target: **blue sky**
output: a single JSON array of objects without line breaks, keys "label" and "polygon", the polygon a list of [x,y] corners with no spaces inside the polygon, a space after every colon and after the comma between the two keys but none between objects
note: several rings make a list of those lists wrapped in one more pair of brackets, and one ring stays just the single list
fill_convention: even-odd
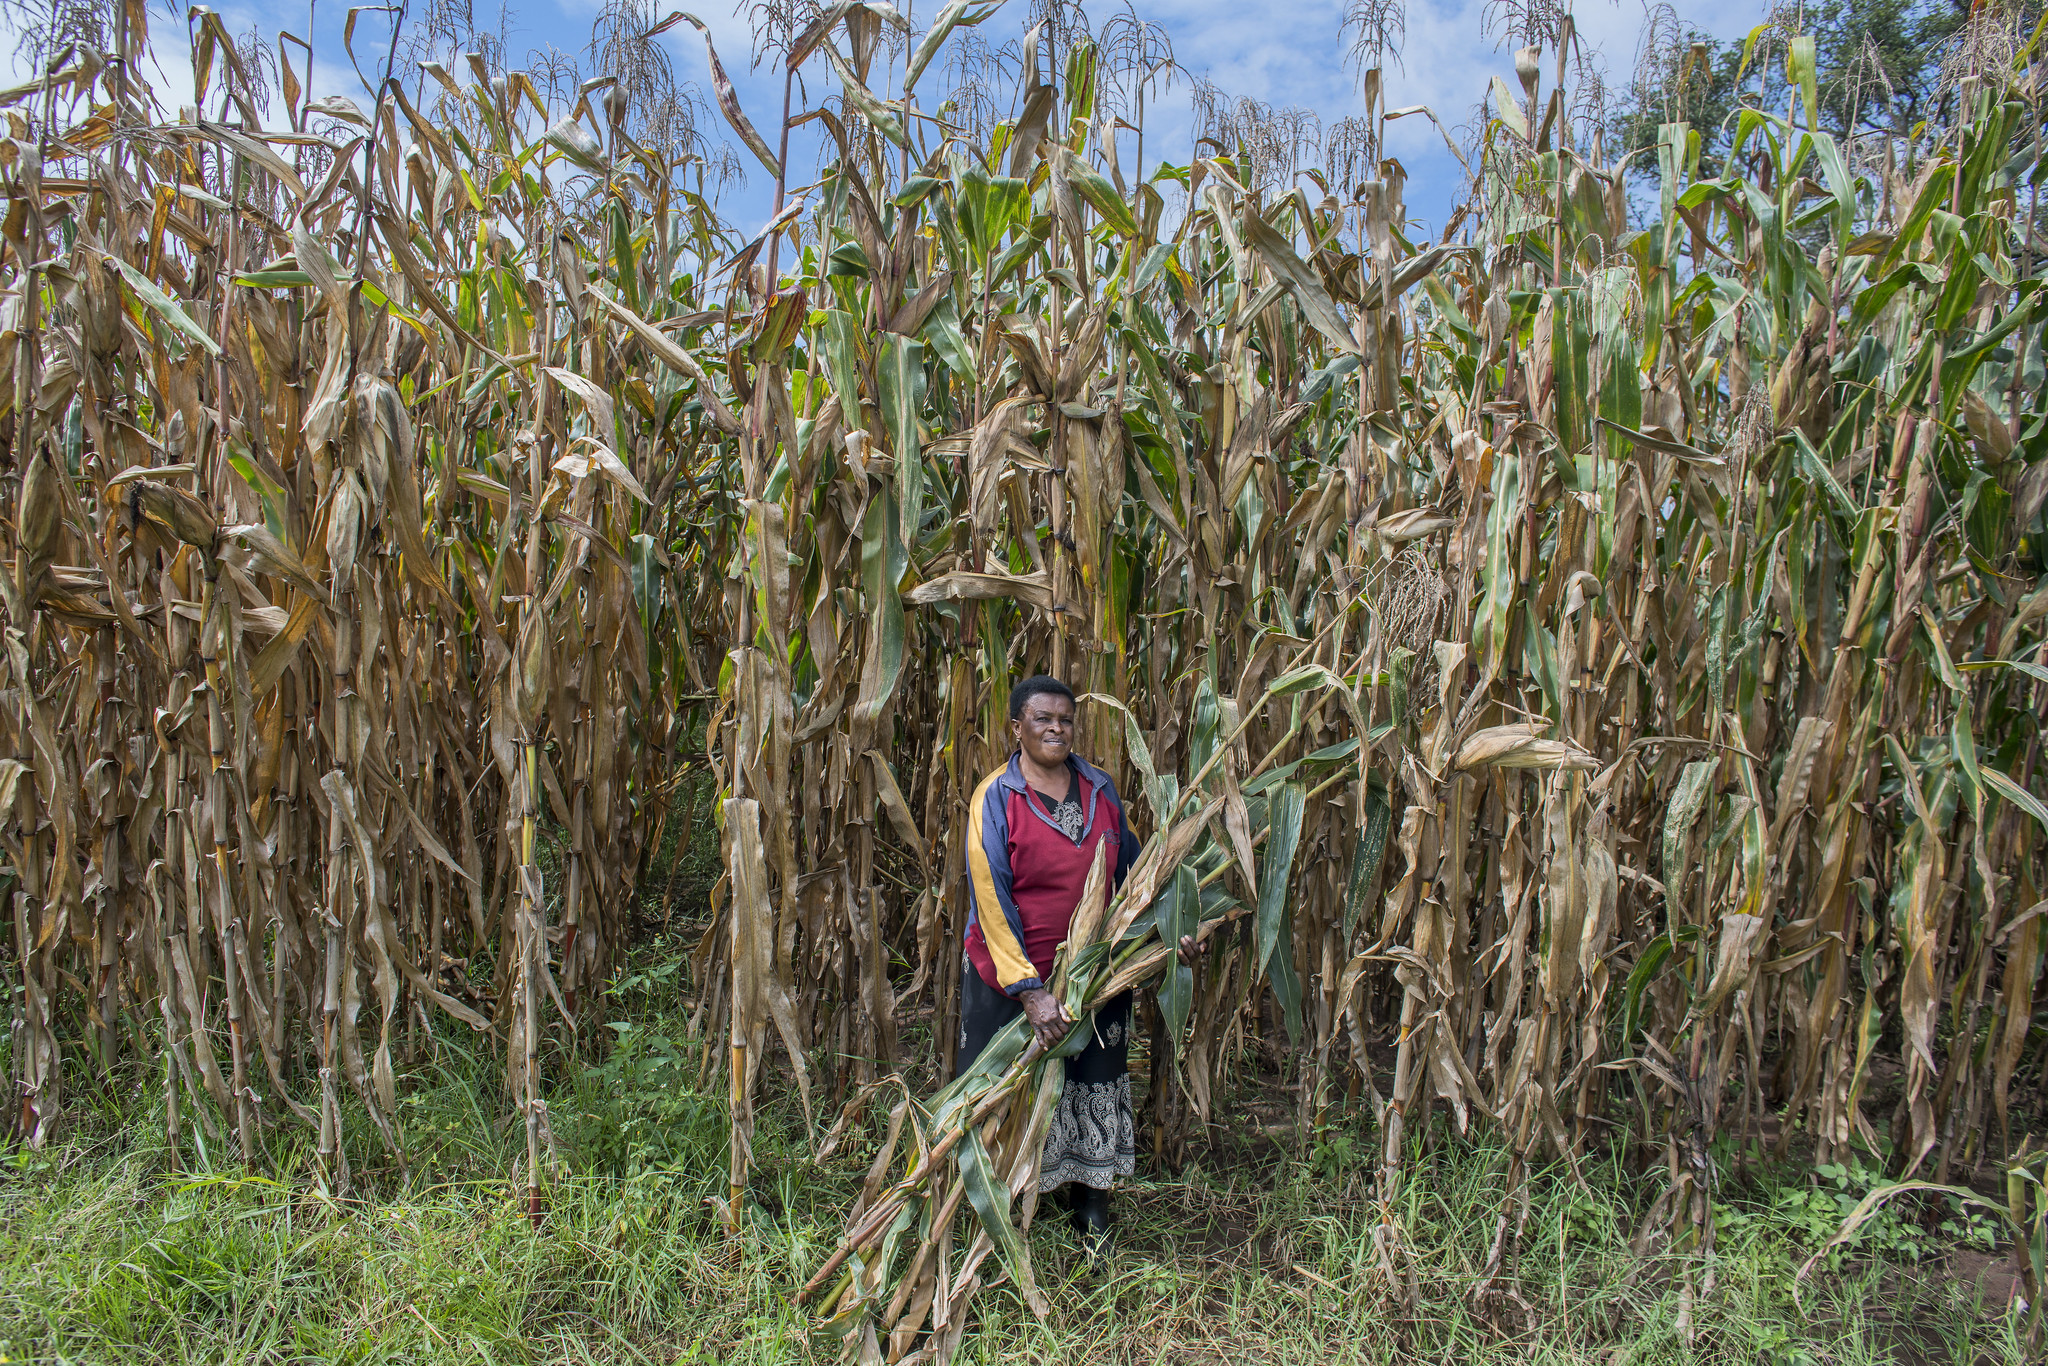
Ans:
[{"label": "blue sky", "polygon": [[[1325,127],[1362,109],[1357,74],[1346,58],[1343,18],[1347,0],[1295,0],[1282,4],[1240,0],[1138,0],[1138,14],[1169,33],[1179,65],[1232,95],[1312,109]],[[1487,0],[1410,0],[1400,57],[1387,71],[1387,107],[1426,105],[1459,137],[1494,74],[1513,84],[1512,53],[1486,30]],[[362,91],[340,45],[347,3],[260,5],[234,0],[217,6],[233,31],[312,33],[319,57],[312,84],[316,95]],[[1460,169],[1429,120],[1412,116],[1389,125],[1388,148],[1409,173],[1407,204],[1421,237],[1440,227],[1460,188]],[[752,69],[749,25],[728,0],[710,0],[692,9],[710,28],[747,114],[773,143],[782,83],[768,65]],[[550,46],[584,56],[599,7],[594,0],[538,0],[506,6],[505,48],[516,66],[529,51]],[[1627,86],[1646,19],[1646,0],[1586,0],[1574,17],[1584,41],[1616,93]],[[1147,159],[1188,160],[1192,135],[1191,79],[1183,78],[1159,97],[1147,116]],[[1677,7],[1682,20],[1722,37],[1739,37],[1765,16],[1762,0],[1707,5],[1686,0]],[[720,208],[749,233],[765,217],[773,188],[764,170],[748,156],[748,182],[726,192]],[[663,35],[678,78],[695,83],[708,103],[712,91],[701,37],[686,24]],[[1018,38],[1029,19],[1029,0],[1009,0],[978,31],[992,45]],[[357,19],[356,48],[366,59],[385,50],[389,16],[366,12]],[[183,7],[156,0],[150,22],[161,38],[182,29]],[[815,157],[800,137],[791,157],[792,184],[807,179]],[[904,6],[914,26],[931,19],[943,0],[911,0]],[[1083,0],[1092,25],[1098,27],[1123,4]],[[829,88],[822,61],[805,68],[813,101]],[[479,27],[496,28],[494,0],[473,0]],[[166,106],[190,78],[181,72],[159,85]],[[723,136],[729,132],[713,112],[706,131]],[[922,84],[936,88],[941,64]],[[411,0],[415,17],[425,8]]]},{"label": "blue sky", "polygon": [[[1357,73],[1346,59],[1345,0],[1135,0],[1139,16],[1167,31],[1179,66],[1237,96],[1312,109],[1325,127],[1363,109]],[[1514,84],[1512,52],[1486,32],[1486,0],[1409,0],[1401,58],[1388,66],[1386,108],[1426,104],[1459,137],[1494,74]],[[1441,226],[1461,188],[1462,172],[1429,120],[1411,116],[1388,125],[1389,149],[1409,173],[1407,203],[1424,236]],[[1645,0],[1586,0],[1574,16],[1579,30],[1614,91],[1627,87],[1646,17]],[[731,0],[694,10],[710,27],[748,115],[766,132],[780,111],[781,84],[768,67],[750,71],[748,23],[730,11]],[[1193,134],[1192,81],[1184,76],[1147,113],[1147,162],[1163,155],[1181,164],[1189,159]],[[516,22],[558,46],[587,45],[593,5],[584,0],[546,0],[523,11]],[[1708,5],[1679,0],[1680,19],[1722,37],[1739,37],[1764,18],[1769,6],[1757,0]],[[701,38],[687,25],[671,31],[677,71],[711,92]],[[765,173],[752,164],[749,186],[724,201],[741,224],[765,219],[770,189]],[[1011,0],[980,27],[979,36],[991,44],[1019,37],[1029,20],[1029,0]],[[1083,0],[1094,28],[1123,8],[1119,0]],[[935,15],[943,0],[909,0],[908,15],[915,26]],[[812,73],[812,94],[823,94],[822,77]],[[793,179],[809,169],[792,155]]]}]

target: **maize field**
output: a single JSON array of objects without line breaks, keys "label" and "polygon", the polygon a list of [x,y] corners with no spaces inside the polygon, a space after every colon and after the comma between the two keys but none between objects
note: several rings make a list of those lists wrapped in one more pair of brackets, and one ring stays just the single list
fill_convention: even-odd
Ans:
[{"label": "maize field", "polygon": [[[1363,55],[1366,114],[1312,137],[1288,119],[1209,103],[1192,146],[1144,148],[1170,58],[1141,23],[1087,31],[1044,5],[1006,66],[977,37],[1001,0],[948,0],[924,30],[876,0],[767,15],[759,42],[791,92],[780,125],[742,107],[704,29],[721,118],[775,187],[772,221],[745,238],[708,201],[703,147],[659,136],[628,71],[564,85],[479,53],[412,64],[352,39],[370,102],[306,98],[312,49],[289,34],[258,48],[195,8],[188,43],[152,39],[143,5],[123,0],[99,47],[75,40],[8,92],[0,292],[0,476],[8,508],[0,741],[12,1132],[43,1143],[78,1069],[149,1068],[174,1141],[260,1164],[270,1134],[310,1134],[326,1182],[350,1181],[342,1117],[360,1112],[402,1163],[401,1076],[439,1032],[472,1030],[500,1052],[539,1224],[550,1078],[601,1048],[603,996],[656,850],[715,821],[726,866],[691,962],[706,1069],[730,1086],[730,1221],[742,1221],[762,1077],[788,1078],[821,1153],[885,1137],[845,1241],[811,1283],[821,1313],[871,1358],[950,1352],[990,1252],[1035,1296],[1020,1240],[1057,1073],[1018,1035],[932,1099],[903,1079],[923,1051],[950,1077],[967,887],[967,797],[1006,756],[1010,685],[1046,671],[1085,695],[1077,750],[1115,774],[1147,849],[1106,916],[1071,935],[1057,988],[1076,1006],[1138,984],[1153,1038],[1145,1111],[1153,1153],[1171,1162],[1246,1075],[1278,1068],[1306,1125],[1364,1112],[1389,1200],[1430,1128],[1488,1126],[1512,1142],[1492,1261],[1512,1254],[1526,1169],[1621,1146],[1669,1178],[1643,1242],[1709,1252],[1717,1150],[1882,1154],[1894,1173],[1944,1183],[2008,1170],[2013,1221],[2042,1237],[2043,1031],[2035,1024],[2048,912],[2048,413],[2041,318],[2042,36],[1981,5],[1942,115],[1895,138],[1823,132],[1810,35],[1765,44],[1791,99],[1745,105],[1713,174],[1681,117],[1625,164],[1578,102],[1572,18],[1531,12],[1467,147],[1468,195],[1433,238],[1417,234],[1387,137],[1382,88],[1383,41]],[[1378,1249],[1394,1292],[1409,1253],[1390,1215]],[[1199,969],[1170,959],[1182,933],[1210,947]]]}]

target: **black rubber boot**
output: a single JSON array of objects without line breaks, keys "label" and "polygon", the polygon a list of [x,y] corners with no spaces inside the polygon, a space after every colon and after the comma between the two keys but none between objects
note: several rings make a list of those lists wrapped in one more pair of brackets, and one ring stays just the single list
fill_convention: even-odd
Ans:
[{"label": "black rubber boot", "polygon": [[1109,1190],[1072,1182],[1068,1188],[1072,1194],[1069,1215],[1071,1225],[1079,1236],[1084,1248],[1092,1255],[1101,1251],[1107,1239],[1111,1224]]}]

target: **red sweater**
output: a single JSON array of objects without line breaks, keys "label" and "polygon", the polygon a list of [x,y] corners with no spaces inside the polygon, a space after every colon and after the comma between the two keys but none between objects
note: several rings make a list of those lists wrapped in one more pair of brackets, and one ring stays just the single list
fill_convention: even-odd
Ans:
[{"label": "red sweater", "polygon": [[1066,936],[1099,846],[1111,844],[1113,876],[1110,890],[1119,887],[1140,849],[1113,783],[1105,772],[1071,755],[1067,766],[1075,775],[1084,817],[1080,840],[1071,840],[1060,830],[1022,776],[1019,758],[1013,754],[1007,766],[983,780],[971,801],[967,853],[974,896],[965,948],[985,983],[1010,995],[1046,985],[1057,948]]}]

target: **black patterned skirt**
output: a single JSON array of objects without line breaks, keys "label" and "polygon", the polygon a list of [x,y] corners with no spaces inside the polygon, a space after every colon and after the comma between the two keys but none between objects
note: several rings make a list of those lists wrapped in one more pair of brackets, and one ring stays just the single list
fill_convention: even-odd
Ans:
[{"label": "black patterned skirt", "polygon": [[[1071,1182],[1108,1190],[1117,1176],[1130,1177],[1135,1167],[1134,1129],[1128,1067],[1128,1034],[1132,998],[1128,990],[1101,1005],[1083,1025],[1094,1035],[1085,1049],[1066,1060],[1064,1085],[1045,1144],[1038,1187],[1044,1193]],[[957,1068],[970,1065],[997,1031],[1023,1011],[1019,1002],[988,986],[970,961],[962,957],[961,1032]]]}]

